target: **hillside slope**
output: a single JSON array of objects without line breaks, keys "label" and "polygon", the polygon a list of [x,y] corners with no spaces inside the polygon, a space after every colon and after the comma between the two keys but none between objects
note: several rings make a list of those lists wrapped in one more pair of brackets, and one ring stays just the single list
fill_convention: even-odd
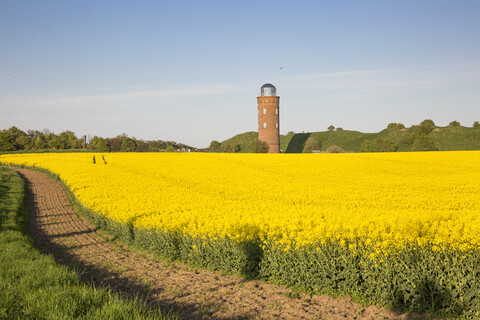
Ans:
[{"label": "hillside slope", "polygon": [[[403,140],[412,132],[414,127],[402,130],[392,129],[385,129],[377,133],[364,133],[357,131],[344,130],[338,131],[324,131],[308,133],[290,133],[280,136],[280,149],[286,153],[302,153],[304,144],[308,138],[312,138],[316,139],[320,146],[320,151],[324,151],[330,146],[335,145],[340,147],[347,152],[361,152],[363,142],[366,140],[372,140],[378,138],[388,138],[394,141],[398,146],[398,151],[411,151],[411,145],[404,144]],[[438,127],[428,134],[439,151],[467,150],[480,150],[480,129],[469,127],[455,126],[453,127]],[[258,137],[258,132],[247,132],[235,136],[222,142],[222,145],[227,144],[235,144],[239,146],[239,152],[248,152],[247,146],[249,141]]]}]

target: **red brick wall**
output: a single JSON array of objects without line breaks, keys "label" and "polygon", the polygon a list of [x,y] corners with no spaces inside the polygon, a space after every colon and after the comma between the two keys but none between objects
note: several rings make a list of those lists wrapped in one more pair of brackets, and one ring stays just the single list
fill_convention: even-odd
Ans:
[{"label": "red brick wall", "polygon": [[[280,129],[279,116],[279,96],[257,96],[258,112],[258,139],[267,142],[269,145],[269,153],[280,153],[280,142],[279,133]],[[264,114],[264,109],[266,110],[266,114]],[[264,128],[264,123],[266,124],[266,128]]]}]

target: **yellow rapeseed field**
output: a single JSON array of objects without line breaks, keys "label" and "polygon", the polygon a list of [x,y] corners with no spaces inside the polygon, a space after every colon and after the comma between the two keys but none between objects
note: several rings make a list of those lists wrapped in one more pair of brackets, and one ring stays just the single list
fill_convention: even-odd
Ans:
[{"label": "yellow rapeseed field", "polygon": [[143,153],[120,153],[104,154],[105,164],[100,153],[19,154],[0,156],[0,162],[40,167],[59,175],[83,205],[113,219],[140,227],[185,233],[195,236],[228,237],[239,240],[258,237],[288,244],[293,240],[296,247],[332,240],[371,244],[382,247],[401,247],[409,243],[432,244],[440,248],[446,246],[462,249],[480,246],[480,151],[462,152],[446,152],[327,154],[275,154]]}]

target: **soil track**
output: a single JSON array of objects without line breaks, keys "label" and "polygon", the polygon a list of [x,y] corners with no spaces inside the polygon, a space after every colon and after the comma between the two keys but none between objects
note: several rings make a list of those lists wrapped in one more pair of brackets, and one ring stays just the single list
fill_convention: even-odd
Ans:
[{"label": "soil track", "polygon": [[115,291],[125,295],[138,295],[148,301],[154,308],[159,307],[166,311],[171,310],[177,312],[182,319],[349,319],[432,319],[423,315],[403,314],[375,306],[364,307],[353,302],[349,297],[337,299],[324,295],[319,296],[299,295],[286,288],[257,281],[249,281],[236,277],[200,269],[194,269],[179,263],[171,263],[157,260],[151,255],[129,250],[127,246],[117,241],[110,236],[98,231],[83,218],[76,215],[65,189],[56,181],[43,173],[25,169],[14,169],[25,179],[29,186],[29,209],[31,214],[29,229],[35,244],[42,252],[53,255],[58,262],[74,268],[82,274],[83,279],[96,285],[108,286]]}]

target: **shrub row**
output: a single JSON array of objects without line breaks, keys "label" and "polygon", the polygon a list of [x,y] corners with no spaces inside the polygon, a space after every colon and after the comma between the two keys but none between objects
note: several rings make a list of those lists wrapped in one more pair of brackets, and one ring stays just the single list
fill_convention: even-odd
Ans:
[{"label": "shrub row", "polygon": [[[337,242],[329,242],[296,249],[287,249],[272,241],[267,243],[257,240],[237,242],[229,238],[196,238],[189,235],[156,230],[137,229],[129,225],[116,222],[90,211],[89,216],[95,220],[98,226],[115,234],[122,240],[168,259],[181,261],[190,265],[237,274],[250,278],[255,278],[288,286],[312,294],[329,294],[336,295],[349,294],[366,303],[376,303],[406,311],[427,312],[443,315],[476,318],[480,317],[480,275],[479,252],[475,250],[463,251],[448,248],[441,250],[430,245],[421,246],[414,244],[402,249],[390,249],[387,255],[378,253],[372,248],[359,243],[341,244]],[[355,250],[349,249],[349,245],[356,246]]]}]

